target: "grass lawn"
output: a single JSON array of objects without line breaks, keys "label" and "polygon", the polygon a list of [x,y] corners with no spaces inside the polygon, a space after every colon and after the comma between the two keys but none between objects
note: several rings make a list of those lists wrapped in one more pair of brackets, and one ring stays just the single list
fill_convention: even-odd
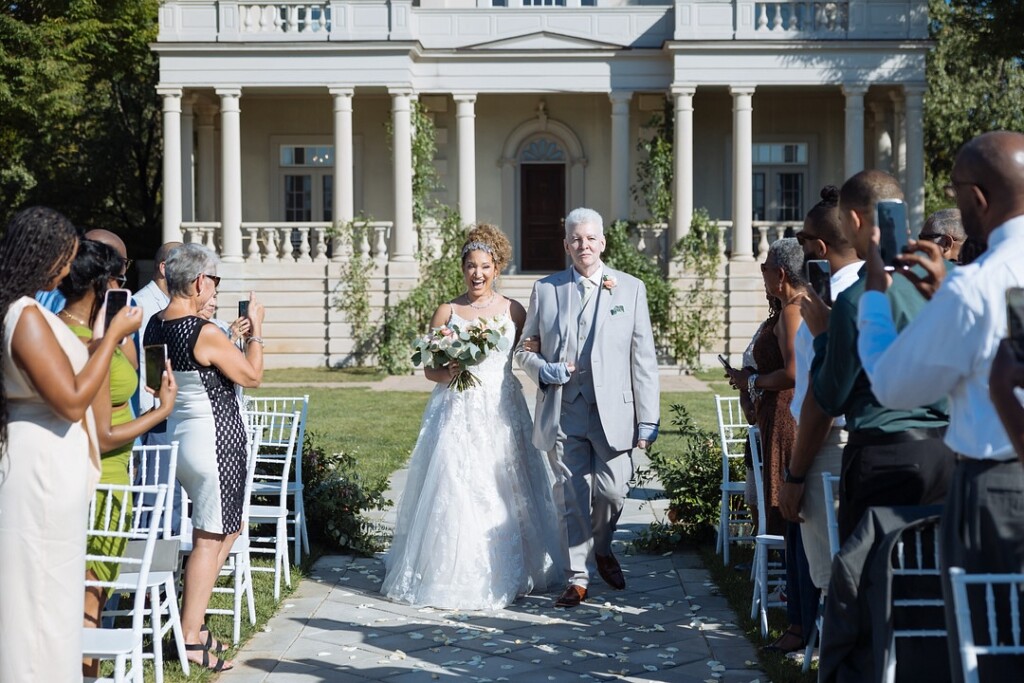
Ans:
[{"label": "grass lawn", "polygon": [[378,381],[384,378],[386,374],[374,368],[336,368],[317,367],[309,368],[269,369],[264,371],[264,382],[281,383],[306,383],[313,384],[329,382],[355,382]]},{"label": "grass lawn", "polygon": [[364,388],[329,388],[310,386],[283,390],[279,388],[263,388],[249,391],[255,395],[310,395],[308,429],[316,436],[316,442],[328,452],[346,452],[356,457],[359,473],[370,481],[390,474],[404,465],[417,438],[428,394],[420,392],[382,392]]}]

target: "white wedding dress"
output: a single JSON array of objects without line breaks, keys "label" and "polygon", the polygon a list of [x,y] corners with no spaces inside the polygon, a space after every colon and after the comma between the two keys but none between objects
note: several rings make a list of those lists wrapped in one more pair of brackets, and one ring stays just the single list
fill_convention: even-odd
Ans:
[{"label": "white wedding dress", "polygon": [[[392,600],[417,605],[470,610],[499,609],[513,602],[517,597],[563,581],[555,558],[560,557],[560,519],[552,501],[554,478],[546,456],[531,444],[532,424],[519,380],[511,372],[511,357],[515,326],[506,312],[502,333],[509,341],[508,351],[492,351],[480,364],[470,369],[481,383],[460,393],[439,383],[428,401],[416,447],[412,454],[405,491],[399,503],[394,538],[386,559],[386,575],[381,591]],[[470,323],[453,313],[452,322]]]}]

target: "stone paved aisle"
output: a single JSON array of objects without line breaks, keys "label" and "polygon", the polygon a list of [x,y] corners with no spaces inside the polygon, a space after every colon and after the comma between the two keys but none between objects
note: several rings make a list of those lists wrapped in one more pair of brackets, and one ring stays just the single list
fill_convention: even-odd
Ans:
[{"label": "stone paved aisle", "polygon": [[[602,681],[660,681],[676,683],[746,683],[767,680],[757,668],[755,650],[732,622],[735,617],[710,580],[695,552],[683,551],[663,556],[625,554],[627,539],[653,519],[659,502],[630,498],[622,517],[615,544],[627,581],[626,591],[612,591],[595,576],[590,601],[572,611],[552,607],[561,587],[551,593],[522,598],[505,610],[494,612],[458,612],[412,607],[389,602],[377,592],[384,575],[382,559],[330,556],[319,559],[311,574],[285,602],[264,630],[247,643],[235,659],[236,668],[218,678],[226,683],[343,683],[371,680],[395,682],[439,681],[551,683]],[[391,484],[399,489],[405,473],[397,472]]]}]

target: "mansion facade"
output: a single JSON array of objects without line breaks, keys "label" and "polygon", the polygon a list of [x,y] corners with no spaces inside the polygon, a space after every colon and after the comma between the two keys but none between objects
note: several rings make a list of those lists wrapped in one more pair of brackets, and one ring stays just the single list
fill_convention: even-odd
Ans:
[{"label": "mansion facade", "polygon": [[667,226],[648,227],[637,246],[657,258],[686,231],[694,208],[703,208],[727,230],[721,285],[727,306],[720,350],[737,358],[766,312],[758,263],[770,241],[786,229],[797,227],[825,184],[837,184],[864,167],[881,168],[899,177],[905,188],[912,230],[920,229],[924,212],[923,105],[928,16],[926,0],[848,0],[839,2],[722,0],[281,0],[271,4],[233,0],[163,0],[157,43],[164,128],[163,238],[203,242],[216,249],[223,260],[221,306],[233,312],[236,300],[254,288],[266,302],[268,367],[351,363],[349,326],[334,304],[347,251],[332,243],[335,226],[363,220],[356,248],[373,262],[371,303],[377,312],[415,284],[419,273],[415,254],[429,234],[413,223],[412,100],[434,121],[439,201],[457,208],[464,222],[495,222],[514,244],[514,261],[502,279],[503,291],[524,302],[535,279],[566,266],[560,221],[571,207],[590,206],[610,221],[649,218],[631,192],[641,154],[636,148],[669,108],[672,117],[674,215]]}]

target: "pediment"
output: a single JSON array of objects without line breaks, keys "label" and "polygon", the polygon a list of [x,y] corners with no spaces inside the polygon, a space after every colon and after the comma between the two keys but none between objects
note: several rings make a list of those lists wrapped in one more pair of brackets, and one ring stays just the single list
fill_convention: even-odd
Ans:
[{"label": "pediment", "polygon": [[462,49],[473,50],[534,50],[539,51],[562,50],[602,50],[623,49],[621,45],[599,41],[546,31],[539,31],[533,33],[525,34],[467,46]]}]

